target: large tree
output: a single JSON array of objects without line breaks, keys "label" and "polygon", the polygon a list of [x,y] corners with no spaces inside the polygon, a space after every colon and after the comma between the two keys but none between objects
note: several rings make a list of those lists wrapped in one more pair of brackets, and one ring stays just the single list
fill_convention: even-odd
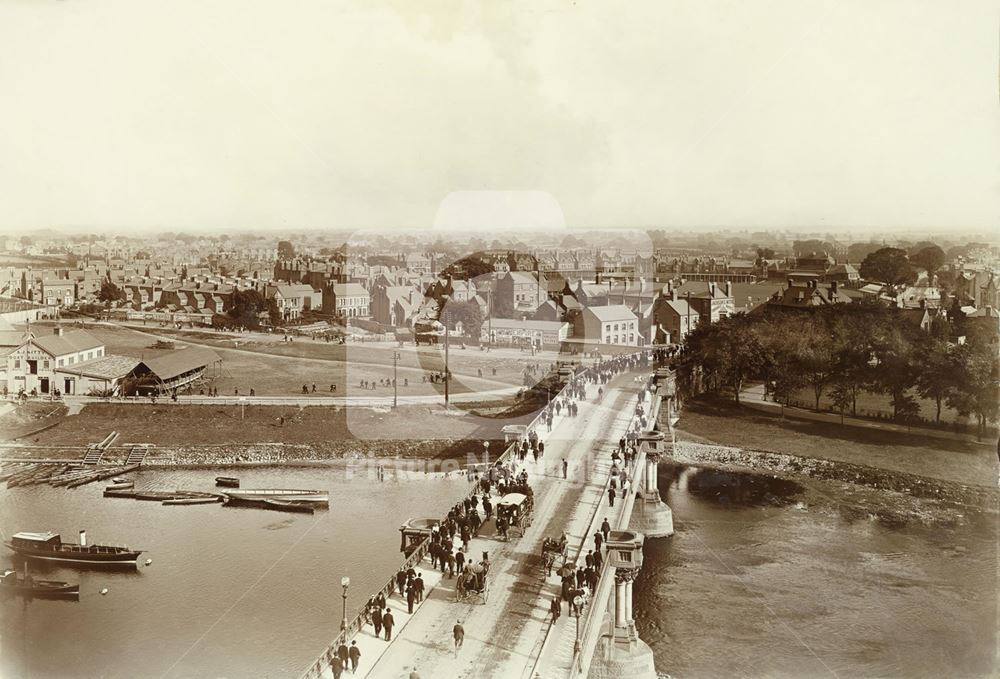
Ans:
[{"label": "large tree", "polygon": [[869,255],[880,249],[882,245],[878,243],[867,242],[869,243],[853,243],[848,248],[848,261],[854,263],[860,263]]},{"label": "large tree", "polygon": [[896,324],[882,328],[874,343],[876,362],[874,373],[874,386],[880,391],[888,396],[890,404],[893,409],[893,417],[898,418],[906,412],[910,399],[909,390],[915,384],[918,366],[915,358],[914,345],[909,327]]},{"label": "large tree", "polygon": [[933,400],[936,406],[935,422],[940,423],[942,407],[947,397],[956,386],[955,379],[958,369],[954,352],[949,346],[947,338],[942,338],[933,333],[923,333],[916,347],[916,358],[918,365],[916,376],[916,387],[921,396]]},{"label": "large tree", "polygon": [[695,371],[700,371],[706,386],[711,390],[724,386],[731,388],[738,404],[745,379],[760,373],[766,362],[766,352],[752,326],[753,320],[742,314],[720,320],[717,324],[700,324],[688,337],[688,348],[685,358],[685,367],[689,380]]},{"label": "large tree", "polygon": [[121,289],[109,280],[103,280],[98,296],[98,300],[106,303],[107,304],[124,299],[124,295]]},{"label": "large tree", "polygon": [[868,255],[861,264],[860,271],[861,278],[871,281],[876,281],[896,285],[904,285],[913,283],[916,279],[916,272],[905,251],[901,249],[888,247],[880,249]]},{"label": "large tree", "polygon": [[460,322],[467,336],[475,340],[480,338],[483,322],[482,308],[475,301],[460,302],[450,301],[445,304],[442,319],[449,317],[451,322],[450,328],[454,328],[455,323]]},{"label": "large tree", "polygon": [[817,412],[820,408],[820,401],[826,386],[836,375],[837,348],[835,344],[831,328],[824,318],[817,315],[812,315],[801,320],[792,331],[793,335],[792,362],[806,383],[812,388],[814,399],[814,407]]},{"label": "large tree", "polygon": [[227,314],[241,326],[252,329],[258,328],[260,324],[260,313],[268,312],[271,323],[275,325],[280,324],[280,314],[273,300],[267,300],[258,290],[235,290],[232,296],[232,305]]},{"label": "large tree", "polygon": [[915,266],[927,270],[929,275],[934,275],[943,265],[945,261],[945,253],[938,245],[930,245],[919,250],[911,256],[910,261]]},{"label": "large tree", "polygon": [[955,371],[954,378],[955,387],[949,393],[946,403],[964,415],[975,415],[977,422],[977,435],[980,439],[985,435],[987,423],[997,421],[1000,404],[1000,370],[995,331],[975,331],[964,344],[955,346],[953,351]]}]

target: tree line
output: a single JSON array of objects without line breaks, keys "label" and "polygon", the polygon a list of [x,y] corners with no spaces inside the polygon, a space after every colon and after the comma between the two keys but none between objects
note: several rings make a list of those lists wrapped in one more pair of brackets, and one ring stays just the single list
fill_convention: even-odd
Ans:
[{"label": "tree line", "polygon": [[931,400],[936,405],[935,422],[940,424],[943,405],[976,419],[978,436],[984,436],[988,422],[997,422],[999,373],[997,331],[964,319],[954,324],[938,316],[928,332],[902,318],[902,311],[873,303],[821,308],[809,313],[766,309],[722,319],[719,323],[699,325],[686,339],[676,363],[679,387],[688,396],[706,392],[730,391],[737,402],[747,380],[763,380],[767,395],[787,405],[792,396],[804,389],[812,396],[815,409],[820,411],[820,400],[825,394],[839,413],[857,415],[858,397],[865,392],[883,395],[897,421],[911,423],[917,420],[920,407],[918,396]]}]

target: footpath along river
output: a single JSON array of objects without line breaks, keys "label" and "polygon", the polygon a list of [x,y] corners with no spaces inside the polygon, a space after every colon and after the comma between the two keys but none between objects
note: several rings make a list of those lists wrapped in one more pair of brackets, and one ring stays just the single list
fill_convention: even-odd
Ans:
[{"label": "footpath along river", "polygon": [[[178,506],[102,497],[103,482],[74,489],[31,487],[0,490],[0,510],[5,540],[15,531],[55,531],[74,543],[79,529],[87,529],[90,543],[125,543],[144,550],[138,570],[116,572],[36,567],[31,571],[40,577],[80,582],[81,596],[78,602],[31,600],[9,597],[0,598],[0,675],[6,679],[37,677],[297,677],[338,633],[342,611],[340,577],[349,575],[348,617],[352,615],[401,563],[398,526],[410,516],[442,516],[469,487],[466,477],[387,471],[385,482],[362,474],[349,477],[343,467],[309,468],[246,467],[237,469],[158,469],[135,474],[136,488],[214,490],[215,475],[239,476],[244,488],[310,488],[330,491],[330,508],[308,515],[212,505]],[[14,561],[6,548],[0,564],[7,568]]]},{"label": "footpath along river", "polygon": [[[843,484],[805,479],[801,483],[766,475],[666,464],[660,466],[660,492],[673,509],[677,533],[671,538],[647,542],[643,569],[636,583],[636,617],[640,636],[652,646],[658,670],[676,677],[987,677],[997,672],[998,541],[996,513],[966,507],[942,508],[925,501],[903,500],[908,512],[872,513],[870,501],[859,505],[857,491]],[[894,501],[872,489],[869,499]]]}]

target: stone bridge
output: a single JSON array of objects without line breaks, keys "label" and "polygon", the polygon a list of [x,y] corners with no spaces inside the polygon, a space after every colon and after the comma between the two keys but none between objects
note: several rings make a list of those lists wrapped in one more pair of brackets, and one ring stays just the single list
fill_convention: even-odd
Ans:
[{"label": "stone bridge", "polygon": [[[660,499],[656,473],[659,459],[668,452],[677,411],[673,373],[663,368],[654,372],[619,372],[606,382],[584,377],[579,417],[558,416],[553,424],[537,420],[529,426],[546,440],[543,457],[518,461],[509,448],[503,456],[510,464],[528,472],[534,493],[533,520],[507,542],[487,528],[471,540],[467,555],[489,554],[488,595],[478,600],[459,600],[453,580],[431,568],[427,555],[426,529],[416,525],[402,527],[403,549],[409,555],[404,565],[421,571],[430,591],[411,613],[390,582],[383,589],[397,624],[391,642],[379,637],[362,614],[344,625],[344,632],[304,674],[303,679],[330,678],[329,659],[339,643],[357,641],[363,660],[355,677],[406,677],[415,669],[421,677],[549,679],[559,677],[620,677],[657,678],[651,650],[638,636],[634,622],[632,586],[641,567],[644,541],[669,537],[673,532],[672,512]],[[557,572],[546,574],[541,557],[542,539],[565,534],[569,542],[564,567],[582,567],[605,520],[610,526],[598,582],[578,617],[567,613],[565,603],[555,621],[549,610],[553,600],[560,597],[562,581]],[[626,434],[634,435],[637,453],[624,465],[612,453]],[[450,631],[458,618],[467,631],[463,649],[453,652]],[[612,498],[612,471],[619,486]],[[566,389],[557,398],[568,398]]]}]

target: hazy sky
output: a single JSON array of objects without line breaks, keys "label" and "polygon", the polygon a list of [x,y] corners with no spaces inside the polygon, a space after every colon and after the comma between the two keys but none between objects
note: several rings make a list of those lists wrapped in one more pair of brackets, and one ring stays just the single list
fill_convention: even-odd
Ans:
[{"label": "hazy sky", "polygon": [[0,230],[15,232],[50,226],[152,229],[430,227],[449,192],[487,190],[549,193],[570,227],[836,227],[995,229],[1000,221],[1000,112],[998,104],[998,13],[996,0],[656,0],[605,1],[321,0],[0,0]]}]

